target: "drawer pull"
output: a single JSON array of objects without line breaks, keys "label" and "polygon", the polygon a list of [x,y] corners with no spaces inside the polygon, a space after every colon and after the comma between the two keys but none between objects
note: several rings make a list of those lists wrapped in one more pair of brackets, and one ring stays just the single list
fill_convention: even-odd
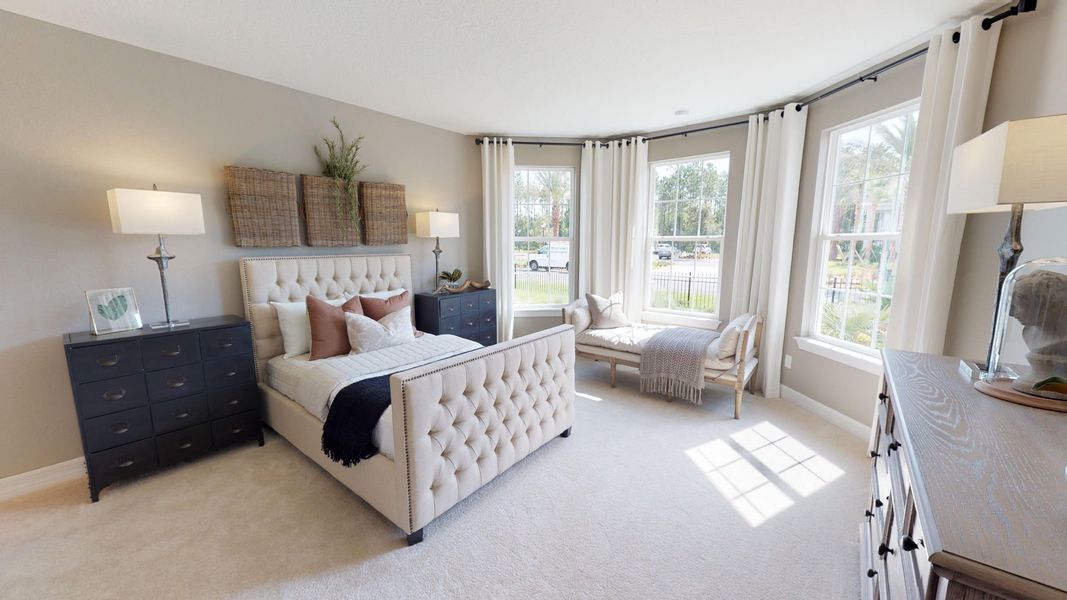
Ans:
[{"label": "drawer pull", "polygon": [[910,552],[916,550],[919,546],[911,536],[906,535],[901,538],[901,546],[902,550]]},{"label": "drawer pull", "polygon": [[126,396],[127,392],[126,388],[121,388],[117,390],[110,390],[103,393],[102,396],[103,399],[109,401],[115,401],[122,400]]},{"label": "drawer pull", "polygon": [[226,377],[232,377],[236,375],[237,374],[237,370],[232,370],[222,374]]},{"label": "drawer pull", "polygon": [[176,389],[183,387],[186,383],[186,378],[183,376],[178,376],[178,377],[167,379],[166,384],[169,388]]},{"label": "drawer pull", "polygon": [[102,367],[111,367],[115,366],[119,363],[120,359],[119,354],[112,354],[114,355],[103,357],[99,357],[95,360],[97,364]]},{"label": "drawer pull", "polygon": [[133,465],[135,460],[131,459],[127,459],[116,466],[119,468],[127,468]]},{"label": "drawer pull", "polygon": [[177,419],[184,419],[189,417],[191,413],[187,412],[180,412],[182,413],[177,413],[173,416]]},{"label": "drawer pull", "polygon": [[227,404],[231,406],[235,406],[240,403],[240,398],[233,398],[228,401]]},{"label": "drawer pull", "polygon": [[164,356],[173,357],[179,356],[182,352],[182,345],[177,345],[172,349],[164,349],[160,351]]},{"label": "drawer pull", "polygon": [[177,445],[178,450],[179,449],[187,449],[191,447],[192,443],[188,441],[186,441]]},{"label": "drawer pull", "polygon": [[228,338],[223,342],[219,344],[220,348],[227,349],[233,346],[232,338]]},{"label": "drawer pull", "polygon": [[895,551],[886,544],[885,543],[881,543],[878,548],[878,553],[879,557],[883,557],[887,554],[895,554]]},{"label": "drawer pull", "polygon": [[872,578],[876,576],[877,575],[877,571],[872,568],[871,568],[867,570],[866,574],[868,578]]},{"label": "drawer pull", "polygon": [[229,432],[232,434],[238,434],[242,432],[243,431],[243,427],[236,427]]},{"label": "drawer pull", "polygon": [[111,426],[112,433],[118,435],[123,434],[129,431],[129,427],[128,423],[118,423]]}]

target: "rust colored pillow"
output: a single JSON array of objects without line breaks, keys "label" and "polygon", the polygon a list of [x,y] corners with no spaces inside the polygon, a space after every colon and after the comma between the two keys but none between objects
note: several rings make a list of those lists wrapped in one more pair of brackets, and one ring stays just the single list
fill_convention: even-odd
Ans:
[{"label": "rust colored pillow", "polygon": [[309,295],[306,299],[307,310],[310,323],[311,339],[309,360],[316,360],[335,356],[348,354],[351,350],[344,314],[346,312],[357,314],[363,314],[362,307],[358,296],[354,297],[338,307],[323,300]]},{"label": "rust colored pillow", "polygon": [[385,316],[410,305],[409,296],[409,292],[405,290],[403,293],[385,299],[380,298],[360,297],[360,301],[364,315],[376,321],[380,320]]}]

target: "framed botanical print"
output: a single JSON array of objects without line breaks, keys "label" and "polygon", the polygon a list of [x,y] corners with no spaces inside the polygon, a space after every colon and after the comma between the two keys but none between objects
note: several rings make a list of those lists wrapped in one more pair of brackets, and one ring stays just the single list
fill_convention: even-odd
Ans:
[{"label": "framed botanical print", "polygon": [[85,292],[91,319],[91,330],[94,335],[98,335],[140,329],[142,322],[133,288],[114,288],[110,289],[89,290]]}]

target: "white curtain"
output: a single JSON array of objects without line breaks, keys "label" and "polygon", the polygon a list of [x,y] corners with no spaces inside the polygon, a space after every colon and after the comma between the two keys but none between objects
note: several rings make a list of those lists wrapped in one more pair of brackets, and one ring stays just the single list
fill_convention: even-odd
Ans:
[{"label": "white curtain", "polygon": [[510,138],[482,138],[482,176],[484,235],[484,273],[496,289],[499,341],[511,340],[513,333],[513,308],[514,274],[512,259],[514,248],[514,208],[513,204],[514,158],[514,147]]},{"label": "white curtain", "polygon": [[606,297],[618,292],[623,292],[624,309],[631,320],[637,320],[643,304],[645,255],[644,248],[647,231],[648,199],[648,178],[647,141],[640,137],[603,143],[586,141],[582,149],[580,180],[579,209],[578,298],[589,292]]},{"label": "white curtain", "polygon": [[981,133],[1001,24],[997,22],[988,32],[981,29],[981,17],[974,17],[961,24],[959,44],[953,44],[951,30],[933,36],[926,59],[919,117],[894,290],[887,344],[893,348],[934,353],[942,353],[965,221],[963,215],[947,215],[947,193],[952,152],[955,147]]},{"label": "white curtain", "polygon": [[800,174],[808,108],[789,103],[783,110],[773,111],[766,116],[754,115],[750,117],[743,180],[734,283],[731,299],[732,314],[757,313],[765,317],[757,386],[767,397],[774,398],[780,396],[780,381]]}]

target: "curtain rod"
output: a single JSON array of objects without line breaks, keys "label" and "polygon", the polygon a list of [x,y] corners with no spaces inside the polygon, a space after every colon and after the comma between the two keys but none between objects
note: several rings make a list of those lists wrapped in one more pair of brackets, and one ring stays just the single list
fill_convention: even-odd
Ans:
[{"label": "curtain rod", "polygon": [[[878,76],[890,70],[926,54],[930,48],[924,47],[914,52],[809,99],[802,100],[796,103],[796,110],[800,111],[803,107],[814,103],[845,90],[855,85],[869,81],[877,81]],[[982,23],[983,30],[987,30],[996,22],[1016,15],[1036,10],[1038,0],[1020,0],[1017,4],[1004,12],[984,19]],[[746,124],[748,119],[659,135],[644,137],[645,142],[691,134]],[[513,141],[512,145],[563,146],[583,146],[585,142],[549,142]],[[958,43],[961,35],[957,31],[952,38],[954,43]],[[482,138],[476,138],[475,145],[482,145]],[[601,146],[606,143],[598,140],[593,142]]]}]

